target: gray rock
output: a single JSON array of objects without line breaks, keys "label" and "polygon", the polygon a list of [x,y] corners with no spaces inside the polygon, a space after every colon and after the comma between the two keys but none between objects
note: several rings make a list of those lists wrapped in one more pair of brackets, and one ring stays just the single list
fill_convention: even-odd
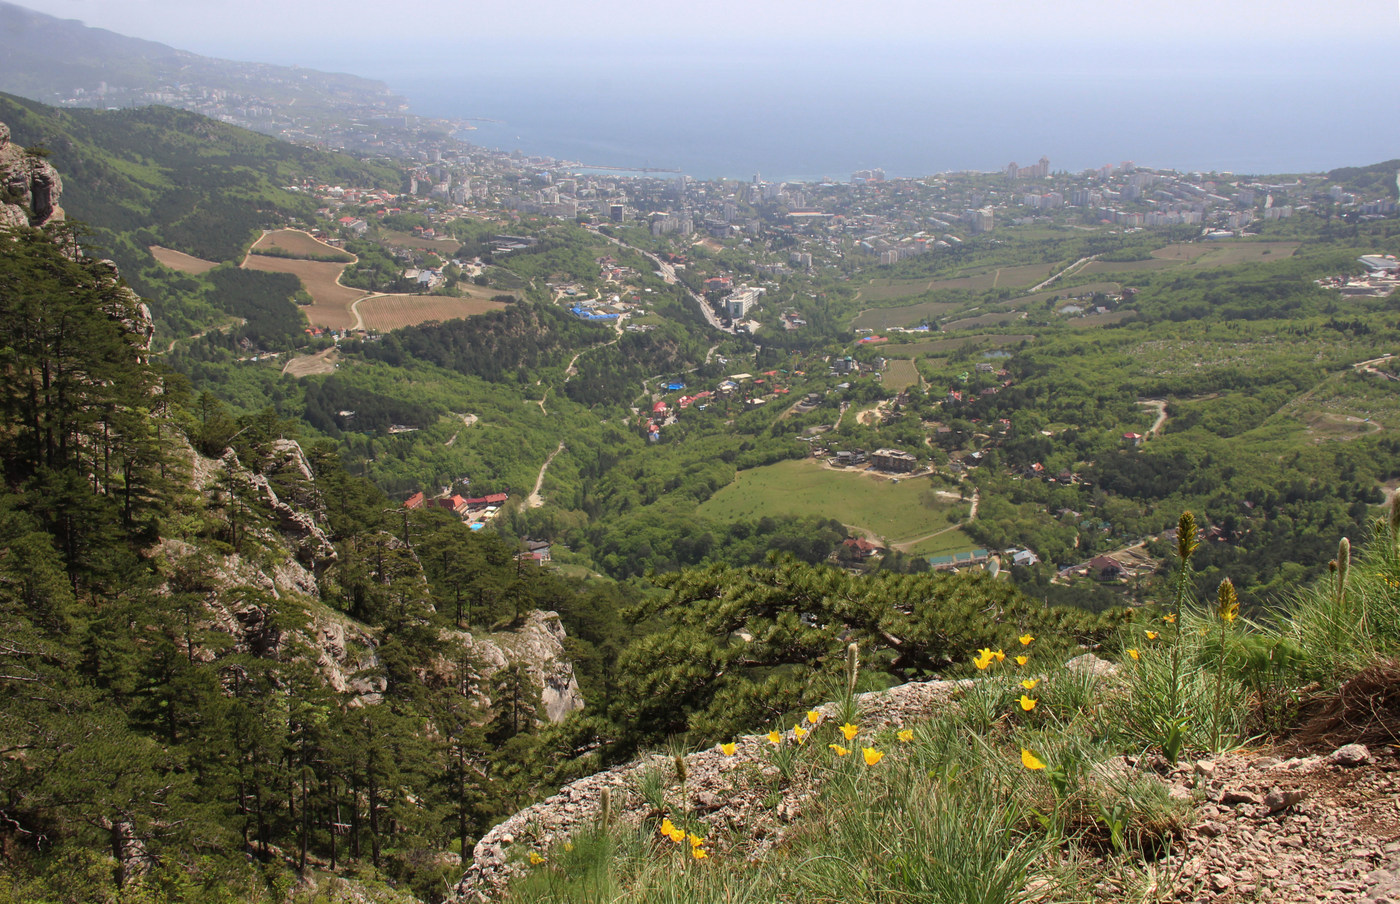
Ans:
[{"label": "gray rock", "polygon": [[1304,792],[1297,790],[1283,790],[1275,788],[1268,793],[1264,799],[1262,815],[1271,815],[1291,807],[1303,800],[1306,796]]},{"label": "gray rock", "polygon": [[1327,757],[1327,762],[1332,765],[1347,767],[1354,767],[1366,764],[1371,761],[1371,753],[1365,745],[1359,744],[1349,744],[1339,748]]}]

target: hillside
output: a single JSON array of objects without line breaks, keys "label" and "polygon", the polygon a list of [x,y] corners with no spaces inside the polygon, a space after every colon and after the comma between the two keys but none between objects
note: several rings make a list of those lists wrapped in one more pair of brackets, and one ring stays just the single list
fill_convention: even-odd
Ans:
[{"label": "hillside", "polygon": [[[206,113],[222,112],[215,106],[223,101],[242,110],[245,124],[279,131],[274,108],[296,106],[300,117],[311,122],[397,114],[401,123],[406,103],[378,82],[350,75],[326,73],[300,68],[236,62],[200,56],[160,44],[57,18],[6,2],[0,4],[0,90],[48,103],[100,108],[179,102],[204,105]],[[181,93],[192,87],[194,92],[187,97]]]}]

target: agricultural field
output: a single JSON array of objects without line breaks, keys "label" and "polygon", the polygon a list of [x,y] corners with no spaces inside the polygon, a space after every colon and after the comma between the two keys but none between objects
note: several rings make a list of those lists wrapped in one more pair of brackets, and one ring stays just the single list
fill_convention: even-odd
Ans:
[{"label": "agricultural field", "polygon": [[283,229],[265,233],[251,248],[255,251],[276,251],[288,255],[310,259],[332,257],[354,258],[342,249],[321,241],[301,230]]},{"label": "agricultural field", "polygon": [[955,302],[925,302],[901,307],[874,308],[863,311],[852,320],[851,328],[855,330],[870,330],[879,331],[933,321],[965,305]]},{"label": "agricultural field", "polygon": [[918,357],[928,355],[945,355],[969,345],[986,342],[989,348],[1001,347],[1018,344],[1035,339],[1035,336],[1023,334],[994,334],[972,336],[957,338],[932,340],[887,346],[882,353],[886,358],[901,357]]},{"label": "agricultural field", "polygon": [[998,268],[966,276],[937,279],[899,280],[873,280],[858,291],[857,300],[875,303],[918,296],[926,292],[949,289],[960,289],[976,291],[1007,287],[1012,288],[1035,285],[1047,278],[1055,271],[1057,264],[1030,264],[1012,267]]},{"label": "agricultural field", "polygon": [[1009,311],[1009,312],[984,314],[950,322],[944,325],[944,329],[949,332],[970,329],[976,329],[1002,325],[1024,319],[1025,313],[1017,311]]},{"label": "agricultural field", "polygon": [[281,258],[250,254],[244,260],[242,268],[267,272],[284,272],[297,276],[314,301],[302,309],[312,325],[334,329],[347,329],[355,326],[355,318],[350,309],[350,305],[367,294],[364,290],[341,285],[338,280],[347,265],[342,263]]},{"label": "agricultural field", "polygon": [[174,250],[155,245],[151,245],[149,250],[153,257],[164,266],[182,273],[196,275],[204,273],[219,265],[215,262],[206,260]]},{"label": "agricultural field", "polygon": [[1081,273],[1102,275],[1166,270],[1187,267],[1198,269],[1235,266],[1241,264],[1282,261],[1292,256],[1299,246],[1300,242],[1226,242],[1217,244],[1207,243],[1173,244],[1152,252],[1152,259],[1132,262],[1093,261],[1083,267]]},{"label": "agricultural field", "polygon": [[918,384],[919,380],[919,374],[913,359],[893,359],[888,361],[883,377],[883,383],[889,390],[900,391],[907,387]]},{"label": "agricultural field", "polygon": [[400,295],[378,295],[361,300],[356,307],[364,328],[385,331],[430,321],[443,321],[467,317],[506,307],[505,303],[478,297],[463,297]]},{"label": "agricultural field", "polygon": [[893,543],[916,540],[950,527],[949,513],[964,517],[970,504],[939,496],[927,479],[918,478],[894,480],[863,471],[831,469],[815,459],[786,461],[740,472],[735,481],[715,494],[697,510],[700,516],[720,521],[757,518],[769,515],[819,516],[833,518]]},{"label": "agricultural field", "polygon": [[449,238],[426,239],[406,233],[391,231],[386,231],[383,235],[383,243],[390,246],[433,252],[441,255],[452,256],[461,248],[462,242]]}]

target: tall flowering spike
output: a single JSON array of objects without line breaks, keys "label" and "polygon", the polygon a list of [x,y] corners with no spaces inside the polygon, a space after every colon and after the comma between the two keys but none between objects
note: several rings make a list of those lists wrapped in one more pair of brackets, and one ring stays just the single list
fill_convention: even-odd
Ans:
[{"label": "tall flowering spike", "polygon": [[1189,559],[1196,549],[1199,542],[1197,525],[1193,513],[1185,510],[1180,517],[1178,525],[1178,556],[1183,562]]},{"label": "tall flowering spike", "polygon": [[684,756],[678,752],[674,758],[674,762],[677,776],[679,781],[683,784],[687,781],[687,769]]},{"label": "tall flowering spike", "polygon": [[1227,623],[1233,623],[1238,616],[1239,604],[1236,592],[1232,582],[1228,577],[1220,583],[1217,594],[1217,612],[1219,617]]},{"label": "tall flowering spike", "polygon": [[1345,593],[1351,555],[1351,546],[1348,538],[1343,537],[1339,544],[1337,559],[1337,584],[1339,597]]},{"label": "tall flowering spike", "polygon": [[859,667],[859,651],[857,643],[853,642],[848,645],[847,650],[848,695],[854,696]]}]

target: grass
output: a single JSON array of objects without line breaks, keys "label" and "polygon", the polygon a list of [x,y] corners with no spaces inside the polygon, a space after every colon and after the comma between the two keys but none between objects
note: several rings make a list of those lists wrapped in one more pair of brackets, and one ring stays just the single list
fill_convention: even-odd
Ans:
[{"label": "grass", "polygon": [[703,517],[727,521],[782,514],[833,518],[893,542],[918,538],[950,526],[946,515],[953,510],[967,511],[967,504],[936,497],[927,479],[901,479],[896,485],[886,476],[877,477],[862,471],[830,469],[811,459],[785,462],[740,472],[735,481],[705,502],[697,511]]},{"label": "grass", "polygon": [[959,527],[921,540],[905,550],[910,555],[924,557],[944,555],[960,552],[967,552],[980,547]]}]

